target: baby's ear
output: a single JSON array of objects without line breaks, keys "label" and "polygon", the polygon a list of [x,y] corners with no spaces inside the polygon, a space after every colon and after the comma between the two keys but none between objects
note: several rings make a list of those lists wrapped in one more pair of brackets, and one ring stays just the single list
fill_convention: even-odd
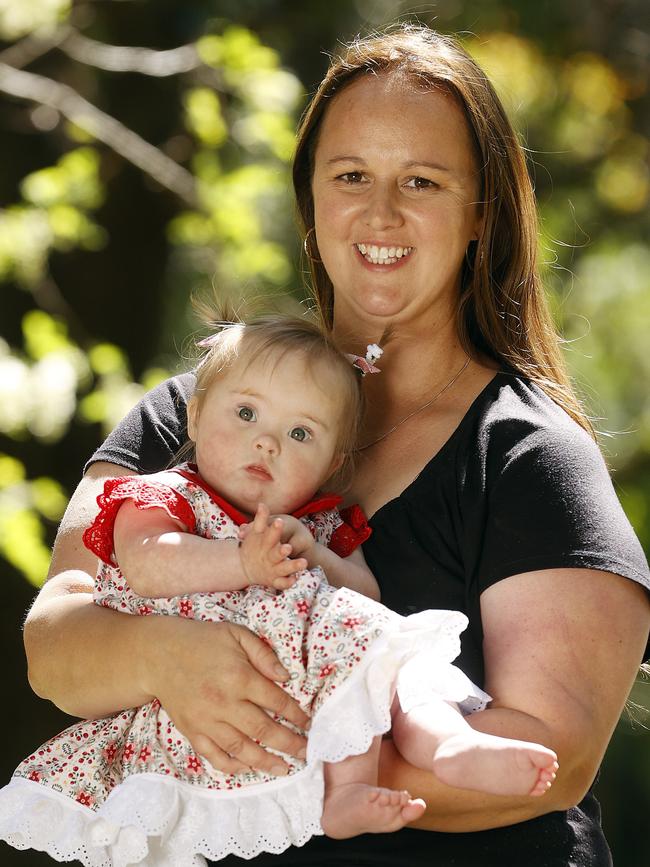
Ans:
[{"label": "baby's ear", "polygon": [[192,396],[187,405],[187,421],[188,437],[192,442],[196,442],[196,434],[199,412],[198,400],[197,400],[196,396]]}]

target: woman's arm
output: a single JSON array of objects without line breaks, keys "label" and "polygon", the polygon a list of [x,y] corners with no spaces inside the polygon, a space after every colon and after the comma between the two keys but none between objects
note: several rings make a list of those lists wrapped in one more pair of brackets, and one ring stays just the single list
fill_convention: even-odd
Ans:
[{"label": "woman's arm", "polygon": [[189,737],[195,748],[216,767],[229,772],[245,765],[268,770],[279,761],[253,742],[253,738],[291,755],[301,755],[306,740],[271,719],[264,709],[278,713],[302,728],[308,720],[298,706],[275,682],[288,677],[271,650],[247,629],[226,623],[213,624],[168,617],[133,617],[93,604],[92,593],[96,559],[83,545],[82,533],[96,515],[96,500],[106,478],[129,474],[120,466],[99,462],[90,468],[71,500],[57,535],[49,579],[36,599],[26,620],[24,635],[31,685],[35,692],[74,716],[99,717],[158,698],[181,731]]},{"label": "woman's arm", "polygon": [[579,803],[591,784],[633,683],[645,647],[650,621],[650,607],[645,589],[632,581],[610,573],[580,569],[566,569],[516,575],[492,585],[481,596],[487,690],[494,698],[488,709],[467,718],[476,730],[542,743],[557,752],[560,768],[555,783],[543,798],[493,796],[447,787],[429,773],[408,765],[389,740],[383,743],[380,773],[381,785],[408,789],[414,797],[423,797],[428,808],[417,827],[452,832],[480,830],[512,824]]}]

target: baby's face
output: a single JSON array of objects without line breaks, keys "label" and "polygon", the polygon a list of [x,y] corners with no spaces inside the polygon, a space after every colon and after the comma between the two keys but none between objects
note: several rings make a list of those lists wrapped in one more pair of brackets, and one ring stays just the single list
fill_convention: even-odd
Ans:
[{"label": "baby's face", "polygon": [[[272,514],[289,513],[309,501],[341,462],[336,453],[340,418],[334,374],[323,365],[310,368],[301,354],[288,352],[278,360],[272,356],[248,363],[238,361],[208,389],[199,411],[194,400],[189,405],[188,432],[196,447],[196,461],[201,475],[208,484],[244,513],[253,514],[261,501],[268,506]],[[323,385],[316,383],[316,375]]]}]

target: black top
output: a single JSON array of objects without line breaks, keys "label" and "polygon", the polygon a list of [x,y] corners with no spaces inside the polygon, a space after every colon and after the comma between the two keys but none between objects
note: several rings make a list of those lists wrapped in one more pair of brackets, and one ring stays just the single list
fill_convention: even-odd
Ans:
[{"label": "black top", "polygon": [[[370,521],[374,533],[364,545],[364,554],[381,587],[383,603],[404,615],[428,608],[453,608],[467,613],[471,624],[463,635],[459,665],[478,685],[483,685],[482,633],[479,604],[480,592],[505,577],[529,571],[575,567],[591,568],[619,574],[650,588],[647,561],[614,492],[603,458],[594,441],[533,383],[502,371],[480,393],[451,437],[402,494],[379,509]],[[280,855],[259,855],[255,865],[299,865],[303,867],[425,867],[485,867],[492,864],[502,867],[566,867],[578,863],[587,867],[607,867],[612,861],[600,827],[599,807],[591,792],[578,807],[500,829],[463,834],[449,834],[408,829],[389,835],[363,835],[343,842],[320,837]],[[120,424],[88,462],[108,461],[142,473],[160,470],[174,461],[174,455],[186,438],[186,403],[195,381],[190,373],[168,380],[146,396]],[[242,864],[233,856],[219,863],[226,865]]]}]

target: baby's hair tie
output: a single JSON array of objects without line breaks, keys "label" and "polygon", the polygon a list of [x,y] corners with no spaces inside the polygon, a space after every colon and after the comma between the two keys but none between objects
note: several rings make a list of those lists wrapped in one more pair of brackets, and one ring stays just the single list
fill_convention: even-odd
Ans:
[{"label": "baby's hair tie", "polygon": [[372,374],[382,372],[374,364],[383,354],[383,350],[376,344],[368,344],[365,357],[352,354],[346,354],[352,365],[359,371],[361,376],[368,374]]},{"label": "baby's hair tie", "polygon": [[214,329],[212,333],[200,340],[196,341],[196,346],[203,348],[210,349],[222,339],[225,333],[234,328],[241,328],[245,323],[235,320],[220,320],[222,321],[211,322],[210,326]]},{"label": "baby's hair tie", "polygon": [[210,348],[216,343],[220,336],[221,332],[216,332],[196,342],[196,346],[203,348]]}]

